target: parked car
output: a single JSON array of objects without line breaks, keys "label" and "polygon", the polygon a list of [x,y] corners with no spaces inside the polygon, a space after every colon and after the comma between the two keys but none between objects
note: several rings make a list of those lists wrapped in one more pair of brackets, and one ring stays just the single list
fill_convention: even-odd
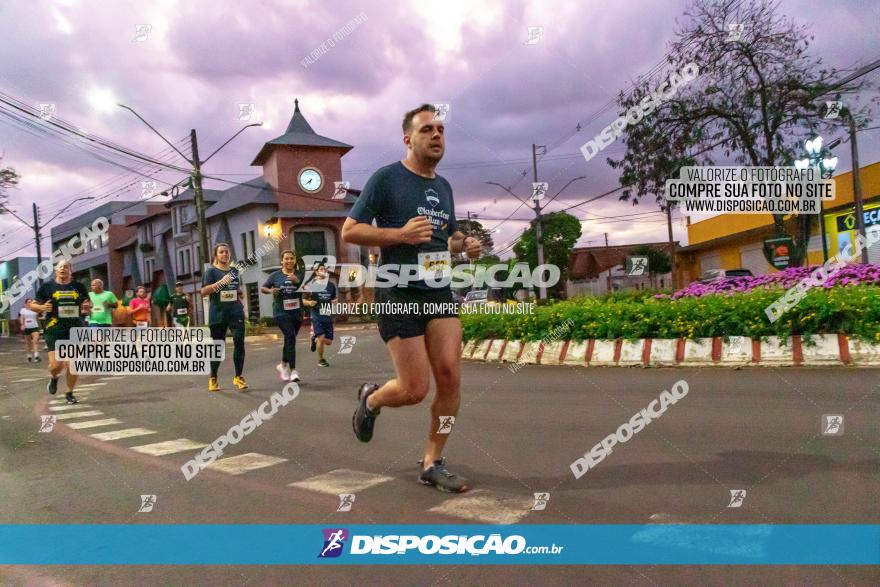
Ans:
[{"label": "parked car", "polygon": [[714,269],[705,271],[700,277],[698,281],[701,283],[708,283],[734,277],[749,277],[753,276],[752,272],[747,269],[740,268],[736,269]]},{"label": "parked car", "polygon": [[489,288],[491,289],[473,290],[467,293],[462,304],[466,306],[484,304],[496,304],[505,302],[504,296],[501,288]]}]

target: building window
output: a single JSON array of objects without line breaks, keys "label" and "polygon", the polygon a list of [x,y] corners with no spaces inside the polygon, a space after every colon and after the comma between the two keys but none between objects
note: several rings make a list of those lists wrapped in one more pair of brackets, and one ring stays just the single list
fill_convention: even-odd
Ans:
[{"label": "building window", "polygon": [[255,231],[253,230],[248,232],[250,248],[249,255],[246,256],[254,255],[256,251],[255,240]]},{"label": "building window", "polygon": [[153,258],[146,258],[144,261],[145,267],[144,276],[144,280],[146,284],[151,283],[153,278],[155,259]]},{"label": "building window", "polygon": [[247,237],[246,233],[241,233],[240,238],[241,236],[242,254],[242,259],[247,258],[248,254],[248,246]]},{"label": "building window", "polygon": [[179,275],[189,275],[192,271],[191,250],[187,248],[188,249],[182,249],[178,251],[177,268]]},{"label": "building window", "polygon": [[324,232],[320,231],[296,231],[294,234],[294,241],[295,249],[298,258],[302,258],[306,255],[324,256],[328,254]]},{"label": "building window", "polygon": [[260,316],[259,296],[257,283],[246,283],[248,318],[250,321],[255,322],[259,320]]}]

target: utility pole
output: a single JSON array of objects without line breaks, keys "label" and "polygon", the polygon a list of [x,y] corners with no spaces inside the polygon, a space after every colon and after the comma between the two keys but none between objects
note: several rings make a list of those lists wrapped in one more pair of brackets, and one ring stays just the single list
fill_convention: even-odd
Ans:
[{"label": "utility pole", "polygon": [[37,203],[32,203],[33,211],[33,228],[35,236],[37,262],[38,267],[42,261],[41,252],[41,243],[40,228],[38,218],[38,212]]},{"label": "utility pole", "polygon": [[672,273],[672,281],[673,289],[678,289],[678,278],[676,270],[676,253],[673,233],[671,203],[667,201],[666,210],[667,216],[668,236],[670,249],[670,253]]},{"label": "utility pole", "polygon": [[[609,267],[608,272],[606,278],[606,289],[607,289],[606,293],[611,293],[612,287],[612,268]],[[605,242],[605,246],[607,250],[609,247],[608,233],[606,231],[604,234]]]},{"label": "utility pole", "polygon": [[[534,209],[536,217],[536,231],[537,261],[539,266],[544,265],[544,257],[543,238],[540,199],[535,198],[535,205]],[[536,145],[532,144],[533,180],[536,184],[538,180],[536,157]],[[543,300],[547,300],[546,288],[542,284],[539,289],[539,299]]]},{"label": "utility pole", "polygon": [[[864,220],[863,203],[860,176],[860,169],[858,156],[857,135],[856,123],[854,117],[850,111],[848,118],[851,148],[854,202],[857,233],[866,239],[866,229]],[[867,264],[868,262],[868,247],[862,247],[861,254],[861,262]]]},{"label": "utility pole", "polygon": [[199,158],[197,137],[195,129],[191,129],[190,137],[191,141],[192,159],[193,173],[192,171],[194,196],[197,219],[197,230],[199,234],[200,253],[200,257],[199,261],[203,272],[208,262],[209,247],[208,243],[205,216],[205,209],[202,185],[201,166],[201,162]]}]

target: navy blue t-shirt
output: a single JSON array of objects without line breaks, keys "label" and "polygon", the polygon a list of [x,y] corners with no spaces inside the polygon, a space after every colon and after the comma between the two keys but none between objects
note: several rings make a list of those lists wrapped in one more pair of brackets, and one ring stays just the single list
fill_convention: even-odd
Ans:
[{"label": "navy blue t-shirt", "polygon": [[[401,228],[415,216],[426,216],[434,228],[429,242],[418,245],[400,244],[381,247],[382,264],[414,265],[419,264],[419,253],[448,252],[448,238],[458,230],[455,214],[452,190],[448,180],[438,175],[433,180],[415,174],[398,161],[375,172],[370,178],[350,211],[349,216],[358,222],[369,224],[375,220],[378,228]],[[420,289],[430,289],[424,281],[410,281],[409,287]]]},{"label": "navy blue t-shirt", "polygon": [[295,281],[278,269],[268,277],[263,286],[267,288],[277,288],[280,290],[277,295],[273,295],[273,314],[277,316],[281,315],[302,316],[302,293],[298,291],[303,277],[297,273],[294,275],[299,279]]},{"label": "navy blue t-shirt", "polygon": [[337,289],[334,283],[328,279],[319,283],[316,279],[309,283],[306,289],[311,292],[311,299],[319,304],[311,308],[311,319],[313,322],[318,321],[332,321],[331,302],[337,298]]},{"label": "navy blue t-shirt", "polygon": [[241,277],[238,269],[234,266],[225,271],[211,265],[205,272],[202,283],[204,287],[222,280],[228,273],[233,278],[217,292],[210,294],[209,317],[209,325],[217,324],[235,318],[243,317],[243,306],[239,298],[239,292]]}]

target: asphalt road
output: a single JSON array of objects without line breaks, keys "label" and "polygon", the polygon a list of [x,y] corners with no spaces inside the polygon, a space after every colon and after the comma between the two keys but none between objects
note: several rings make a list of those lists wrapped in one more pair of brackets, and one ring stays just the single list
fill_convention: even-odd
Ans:
[{"label": "asphalt road", "polygon": [[[346,524],[363,523],[526,523],[531,524],[666,523],[880,523],[880,374],[879,370],[834,368],[664,369],[526,366],[515,374],[502,366],[464,362],[463,401],[446,452],[450,469],[470,479],[475,489],[464,495],[447,495],[415,483],[429,420],[427,405],[382,411],[372,443],[362,444],[355,440],[350,425],[357,387],[364,381],[381,382],[392,376],[390,360],[375,331],[358,329],[341,333],[358,337],[351,354],[328,353],[330,368],[319,368],[303,340],[299,346],[300,396],[226,453],[225,469],[206,470],[187,482],[179,468],[198,451],[193,446],[210,443],[283,386],[274,368],[281,350],[273,340],[249,341],[245,374],[252,388],[245,394],[233,390],[230,361],[221,368],[222,393],[208,394],[205,376],[166,376],[110,378],[82,377],[81,403],[72,410],[46,395],[45,364],[27,365],[18,341],[0,341],[0,523],[272,523]],[[875,567],[693,567],[669,566],[535,567],[274,567],[270,566],[150,567],[53,566],[49,567],[0,567],[0,585],[120,585],[125,584],[296,585],[629,584],[878,584],[880,573]],[[687,381],[689,394],[577,480],[568,466],[678,380]],[[829,437],[820,433],[823,414],[844,414],[844,434]],[[550,492],[549,504],[543,511],[532,511],[534,492]],[[339,492],[357,495],[351,511],[338,513]],[[38,432],[43,414],[60,416],[51,434]],[[138,512],[142,494],[157,495],[153,512]],[[733,489],[747,490],[741,507],[728,507]],[[77,545],[46,544],[48,548],[77,549]],[[126,437],[106,433],[140,428]]]}]

